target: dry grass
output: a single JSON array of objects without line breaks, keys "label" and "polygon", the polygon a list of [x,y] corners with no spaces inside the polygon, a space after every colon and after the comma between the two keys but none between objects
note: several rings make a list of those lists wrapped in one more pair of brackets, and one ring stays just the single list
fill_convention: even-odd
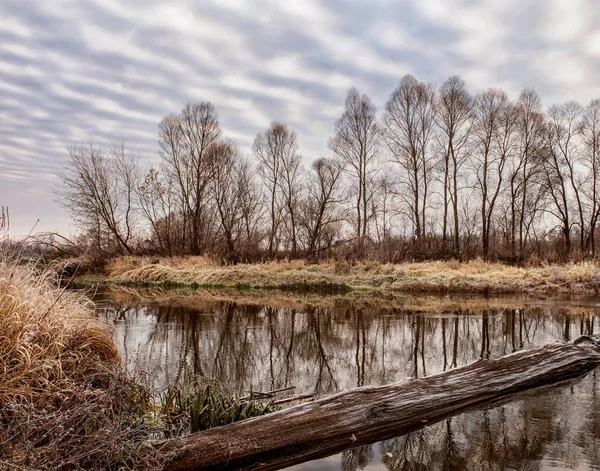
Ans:
[{"label": "dry grass", "polygon": [[[156,402],[158,392],[144,386],[124,373],[122,362],[109,329],[94,317],[92,303],[82,295],[58,288],[57,280],[48,272],[40,273],[33,267],[20,264],[0,250],[0,469],[37,470],[106,470],[160,469],[169,456],[162,456],[153,444],[163,436],[173,434],[175,421],[178,434],[268,413],[273,408],[254,400],[242,400],[217,389],[205,389],[201,393],[184,395],[181,391],[172,391],[169,402]],[[135,259],[123,259],[130,263],[141,263]]]},{"label": "dry grass", "polygon": [[155,457],[141,448],[148,434],[144,426],[144,414],[149,398],[146,390],[123,375],[119,355],[109,330],[93,318],[89,301],[76,294],[59,290],[47,274],[38,274],[31,266],[21,266],[4,254],[0,254],[0,468],[13,469],[131,469],[156,463]]},{"label": "dry grass", "polygon": [[137,257],[122,257],[109,263],[106,276],[109,281],[122,284],[149,284],[205,286],[296,289],[301,291],[336,290],[343,288],[385,292],[497,294],[519,293],[545,295],[558,294],[596,294],[600,280],[600,266],[595,262],[587,262],[522,268],[479,260],[463,263],[455,261],[441,261],[392,265],[367,262],[350,265],[344,262],[327,262],[319,264],[309,264],[302,261],[276,262],[250,265],[220,266],[204,258],[196,257],[153,260]]},{"label": "dry grass", "polygon": [[63,388],[63,383],[76,377],[93,375],[120,364],[119,354],[108,330],[91,317],[91,308],[85,299],[71,292],[62,292],[56,289],[48,279],[48,275],[38,277],[30,267],[20,267],[8,261],[0,261],[0,362],[4,367],[0,372],[0,408],[8,401],[21,399],[32,400],[38,395],[56,392]]}]

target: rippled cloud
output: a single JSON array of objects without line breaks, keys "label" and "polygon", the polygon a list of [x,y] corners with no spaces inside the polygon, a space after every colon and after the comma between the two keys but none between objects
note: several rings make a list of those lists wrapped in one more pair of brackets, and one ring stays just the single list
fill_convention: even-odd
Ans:
[{"label": "rippled cloud", "polygon": [[44,2],[28,0],[5,0],[0,3],[0,203],[11,206],[14,233],[27,232],[39,217],[39,230],[66,230],[69,218],[58,208],[49,189],[55,172],[64,162],[66,145],[92,139],[101,145],[123,138],[147,163],[157,158],[157,124],[163,116],[179,110],[186,102],[212,101],[218,109],[226,136],[236,139],[243,150],[249,151],[253,138],[273,120],[282,120],[297,130],[302,153],[308,161],[327,153],[326,143],[349,87],[355,86],[371,96],[380,109],[400,78],[407,73],[438,85],[449,75],[461,74],[473,91],[488,86],[502,87],[515,97],[522,88],[530,85],[539,91],[547,104],[574,98],[584,103],[600,95],[600,7],[595,0],[363,0],[305,0],[294,2],[275,0],[168,1],[81,0]]}]

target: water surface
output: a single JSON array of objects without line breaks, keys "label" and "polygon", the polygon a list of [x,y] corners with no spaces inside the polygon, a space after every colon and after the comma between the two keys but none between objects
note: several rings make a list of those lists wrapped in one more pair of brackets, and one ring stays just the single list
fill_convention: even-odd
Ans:
[{"label": "water surface", "polygon": [[[357,386],[385,384],[408,377],[423,377],[468,364],[481,358],[496,358],[518,350],[533,348],[557,340],[566,340],[598,330],[599,300],[538,302],[507,300],[456,302],[410,299],[391,302],[337,299],[222,301],[210,296],[171,295],[161,298],[102,291],[97,297],[99,314],[115,327],[115,338],[130,368],[147,372],[154,385],[160,388],[190,381],[197,376],[217,379],[233,391],[265,391],[294,386],[294,394],[311,393],[323,395]],[[600,469],[600,406],[598,369],[575,384],[534,392],[506,405],[462,414],[409,435],[350,450],[328,458],[296,466],[294,470],[433,470],[472,469],[493,470]]]}]

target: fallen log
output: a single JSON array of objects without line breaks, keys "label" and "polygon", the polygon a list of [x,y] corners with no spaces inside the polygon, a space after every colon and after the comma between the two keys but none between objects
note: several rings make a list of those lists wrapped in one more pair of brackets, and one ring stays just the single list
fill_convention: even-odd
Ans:
[{"label": "fallen log", "polygon": [[514,353],[495,360],[480,360],[468,366],[420,379],[410,379],[381,387],[363,387],[350,390],[264,416],[166,441],[159,447],[169,458],[164,470],[249,469],[277,469],[339,452],[345,449],[413,432],[427,425],[473,408],[487,406],[508,400],[523,392],[536,388],[553,385],[580,377],[600,365],[600,348],[594,339],[579,338],[573,343],[548,345],[542,348]]}]

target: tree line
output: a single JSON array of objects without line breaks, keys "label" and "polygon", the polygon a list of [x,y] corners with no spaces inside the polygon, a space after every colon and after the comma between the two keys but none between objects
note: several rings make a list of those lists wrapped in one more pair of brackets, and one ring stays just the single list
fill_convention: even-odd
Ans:
[{"label": "tree line", "polygon": [[190,103],[179,112],[165,117],[159,124],[159,160],[146,169],[122,141],[105,150],[91,143],[68,147],[68,163],[59,176],[56,192],[82,230],[75,245],[104,254],[210,255],[231,262],[303,257],[313,259],[335,256],[393,261],[440,258],[470,259],[474,257],[520,263],[532,256],[554,260],[596,256],[596,232],[600,210],[600,100],[593,100],[585,107],[573,101],[545,108],[534,89],[526,89],[513,101],[503,89],[489,88],[472,95],[459,75],[448,78],[438,89],[407,74],[392,93],[380,114],[369,97],[353,88],[347,93],[343,110],[327,143],[327,156],[309,162],[301,156],[296,132],[284,123],[274,122],[255,138],[250,155],[245,155],[233,140],[224,138],[216,109],[210,102]]}]

